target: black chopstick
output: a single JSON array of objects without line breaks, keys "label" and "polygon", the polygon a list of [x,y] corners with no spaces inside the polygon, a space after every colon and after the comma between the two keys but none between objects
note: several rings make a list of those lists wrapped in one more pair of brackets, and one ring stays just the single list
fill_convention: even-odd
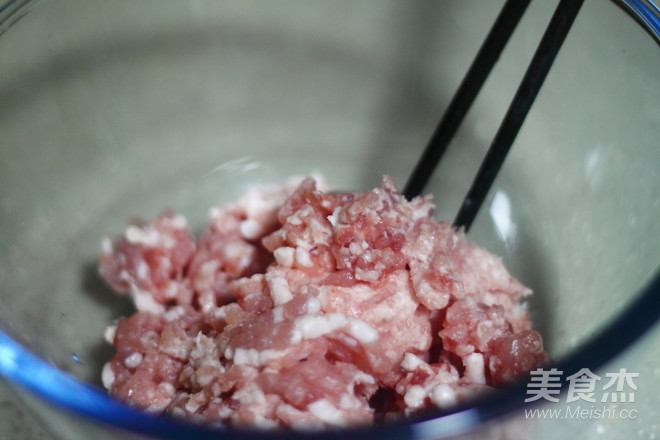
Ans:
[{"label": "black chopstick", "polygon": [[409,199],[419,195],[427,183],[450,142],[464,118],[515,29],[531,0],[508,0],[503,7],[480,49],[448,107],[404,188],[404,195]]},{"label": "black chopstick", "polygon": [[511,147],[550,69],[559,50],[575,19],[584,0],[561,0],[557,7],[508,110],[498,131],[464,200],[454,221],[454,227],[458,228],[463,227],[467,232],[475,218]]}]

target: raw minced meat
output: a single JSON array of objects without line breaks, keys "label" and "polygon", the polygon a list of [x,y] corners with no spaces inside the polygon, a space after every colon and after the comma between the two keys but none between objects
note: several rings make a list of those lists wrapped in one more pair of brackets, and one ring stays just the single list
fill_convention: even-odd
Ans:
[{"label": "raw minced meat", "polygon": [[113,244],[106,240],[99,270],[115,290],[132,295],[138,311],[105,333],[117,352],[104,369],[103,380],[111,394],[149,411],[225,423],[261,427],[317,428],[361,424],[404,416],[432,406],[449,408],[482,391],[505,384],[547,361],[540,335],[532,329],[521,298],[531,292],[508,273],[499,258],[468,242],[462,232],[431,218],[433,206],[428,197],[407,201],[386,176],[380,187],[366,193],[337,193],[318,190],[316,181],[310,178],[252,191],[234,203],[211,210],[211,222],[195,242],[184,217],[168,212],[149,224],[130,225],[123,236]]}]

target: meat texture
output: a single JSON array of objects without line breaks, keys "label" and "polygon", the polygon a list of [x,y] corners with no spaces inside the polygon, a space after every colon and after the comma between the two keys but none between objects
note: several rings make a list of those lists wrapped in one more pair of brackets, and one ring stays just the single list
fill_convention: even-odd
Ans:
[{"label": "meat texture", "polygon": [[404,416],[432,406],[448,408],[490,388],[502,386],[547,361],[540,335],[530,328],[530,320],[520,299],[531,292],[509,274],[500,259],[466,240],[463,233],[431,218],[433,207],[428,197],[406,201],[387,176],[379,187],[364,193],[321,192],[312,178],[252,191],[237,202],[211,210],[211,222],[195,242],[184,217],[169,212],[150,223],[131,225],[113,245],[106,240],[99,270],[113,288],[132,297],[138,312],[109,329],[106,335],[117,351],[102,373],[111,394],[145,410],[196,419],[265,428],[284,427],[310,429],[361,424]]}]

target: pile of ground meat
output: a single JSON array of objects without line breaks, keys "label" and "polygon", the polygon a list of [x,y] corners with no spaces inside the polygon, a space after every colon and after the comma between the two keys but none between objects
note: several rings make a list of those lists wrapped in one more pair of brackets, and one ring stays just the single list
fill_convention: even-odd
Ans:
[{"label": "pile of ground meat", "polygon": [[314,179],[295,179],[280,185],[253,190],[234,203],[211,209],[211,223],[195,241],[185,218],[169,212],[150,223],[129,225],[123,237],[112,243],[105,239],[99,272],[117,292],[131,294],[138,312],[108,329],[106,336],[117,351],[102,373],[103,381],[111,394],[147,411],[253,427],[289,427],[306,429],[363,424],[405,416],[433,405],[446,409],[492,387],[499,387],[547,361],[539,334],[530,329],[529,317],[519,299],[531,292],[508,273],[499,258],[468,242],[463,233],[431,217],[433,206],[428,197],[407,201],[386,176],[380,187],[365,193],[322,192]]}]

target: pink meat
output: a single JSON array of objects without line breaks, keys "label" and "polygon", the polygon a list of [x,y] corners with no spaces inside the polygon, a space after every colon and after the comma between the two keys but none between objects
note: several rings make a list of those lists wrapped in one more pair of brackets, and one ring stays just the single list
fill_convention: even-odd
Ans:
[{"label": "pink meat", "polygon": [[119,322],[112,340],[117,352],[104,371],[104,382],[112,394],[146,410],[196,419],[215,420],[226,424],[309,429],[360,424],[403,416],[433,406],[447,408],[478,393],[505,384],[547,361],[539,334],[530,329],[529,317],[519,299],[531,292],[511,276],[498,258],[467,241],[463,233],[431,218],[433,206],[427,197],[406,201],[387,176],[380,187],[366,193],[330,193],[319,190],[313,178],[252,191],[234,203],[213,209],[210,224],[194,242],[184,218],[168,213],[146,225],[134,225],[101,255],[100,272],[117,291],[131,293],[139,312]]},{"label": "pink meat", "polygon": [[135,224],[130,226],[124,235],[111,246],[106,246],[100,260],[100,273],[118,293],[132,293],[139,310],[163,310],[163,306],[169,303],[188,304],[193,300],[189,281],[185,277],[186,266],[195,252],[195,243],[191,237],[187,222],[184,218],[170,213],[166,213],[151,223],[142,225]]},{"label": "pink meat", "polygon": [[223,212],[216,214],[213,224],[202,233],[197,243],[197,251],[190,262],[187,275],[196,294],[200,305],[205,311],[234,300],[229,288],[230,281],[264,271],[273,258],[260,245],[257,241],[248,241],[241,234],[239,229],[242,216],[240,212]]},{"label": "pink meat", "polygon": [[525,330],[520,332],[493,339],[489,343],[490,356],[489,363],[489,369],[493,385],[498,386],[507,384],[549,360],[547,355],[543,350],[542,338],[538,332],[531,330]]}]

